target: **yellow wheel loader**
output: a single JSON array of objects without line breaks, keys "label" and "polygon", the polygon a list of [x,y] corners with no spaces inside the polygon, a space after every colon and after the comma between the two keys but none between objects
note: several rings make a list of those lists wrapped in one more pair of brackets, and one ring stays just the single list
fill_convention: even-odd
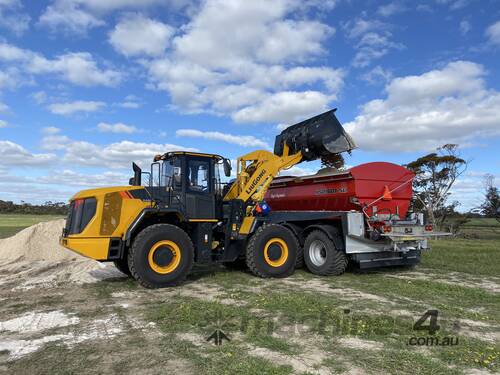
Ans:
[{"label": "yellow wheel loader", "polygon": [[134,177],[129,180],[130,185],[81,191],[70,199],[70,211],[61,239],[61,245],[82,255],[100,261],[113,261],[119,270],[134,277],[142,286],[153,288],[177,285],[185,279],[195,262],[200,263],[246,264],[252,273],[261,277],[285,277],[293,273],[301,251],[299,236],[292,223],[304,223],[303,214],[273,215],[263,200],[269,185],[281,170],[289,168],[305,160],[313,160],[351,150],[356,146],[336,118],[333,109],[322,114],[289,127],[276,137],[274,152],[262,150],[252,152],[238,158],[236,178],[230,185],[221,183],[221,173],[231,177],[231,165],[229,160],[219,155],[179,151],[155,156],[149,172],[144,172],[133,162]]}]

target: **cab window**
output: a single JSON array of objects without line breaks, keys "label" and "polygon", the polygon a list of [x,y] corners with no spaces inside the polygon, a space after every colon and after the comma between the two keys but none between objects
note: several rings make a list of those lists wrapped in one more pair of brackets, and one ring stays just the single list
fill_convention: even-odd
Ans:
[{"label": "cab window", "polygon": [[161,184],[162,186],[171,187],[175,189],[180,189],[182,181],[181,180],[181,175],[180,160],[177,158],[173,158],[164,161],[162,168],[162,179]]},{"label": "cab window", "polygon": [[194,192],[210,192],[209,175],[209,168],[210,164],[209,161],[198,160],[194,159],[190,159],[188,162],[187,175],[188,189]]}]

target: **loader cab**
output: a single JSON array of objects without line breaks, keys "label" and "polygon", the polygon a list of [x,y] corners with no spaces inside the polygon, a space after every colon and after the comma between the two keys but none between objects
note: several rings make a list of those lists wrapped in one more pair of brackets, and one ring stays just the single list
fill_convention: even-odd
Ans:
[{"label": "loader cab", "polygon": [[221,207],[223,186],[221,176],[230,174],[231,168],[228,160],[218,155],[178,151],[156,156],[151,166],[151,171],[147,173],[141,172],[145,175],[144,184],[160,205],[181,211],[188,220],[215,219],[221,217]]}]

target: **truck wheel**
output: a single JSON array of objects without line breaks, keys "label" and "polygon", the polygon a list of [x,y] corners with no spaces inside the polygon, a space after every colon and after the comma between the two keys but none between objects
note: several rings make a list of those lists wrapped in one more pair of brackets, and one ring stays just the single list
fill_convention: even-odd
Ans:
[{"label": "truck wheel", "polygon": [[307,237],[304,246],[304,261],[309,271],[314,274],[323,276],[340,275],[344,273],[348,263],[348,259],[344,252],[336,247],[333,241],[321,230],[313,230]]},{"label": "truck wheel", "polygon": [[113,261],[114,264],[117,269],[124,274],[130,277],[131,275],[130,269],[129,269],[127,256],[126,256],[122,259],[118,259]]},{"label": "truck wheel", "polygon": [[128,260],[128,265],[133,277],[143,286],[147,288],[158,288],[177,285],[184,281],[184,280],[191,270],[194,259],[194,248],[190,238],[182,229],[176,226],[168,224],[157,224],[148,227],[141,231],[135,239],[129,253]]},{"label": "truck wheel", "polygon": [[293,233],[288,229],[280,225],[274,224],[261,226],[251,237],[248,242],[246,249],[246,263],[251,272],[255,275],[263,278],[274,277],[280,278],[290,276],[294,272],[296,263],[297,253],[299,245]]}]

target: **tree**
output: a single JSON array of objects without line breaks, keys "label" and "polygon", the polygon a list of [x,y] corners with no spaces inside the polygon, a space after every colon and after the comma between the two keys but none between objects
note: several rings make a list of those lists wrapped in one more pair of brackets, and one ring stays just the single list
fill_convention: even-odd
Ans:
[{"label": "tree", "polygon": [[[450,191],[457,178],[465,172],[468,162],[461,158],[458,151],[458,145],[454,144],[445,144],[434,153],[423,156],[405,166],[416,174],[413,184],[415,195],[415,208],[422,208],[426,210],[430,222],[437,224],[442,224],[448,213],[456,208],[457,204],[455,202],[448,206],[446,204],[447,199],[450,195]],[[435,219],[440,218],[439,223]]]},{"label": "tree", "polygon": [[485,193],[485,200],[481,206],[481,210],[482,214],[488,217],[494,217],[499,214],[498,210],[500,209],[500,196],[499,189],[494,186],[494,175],[488,174],[484,177]]}]

